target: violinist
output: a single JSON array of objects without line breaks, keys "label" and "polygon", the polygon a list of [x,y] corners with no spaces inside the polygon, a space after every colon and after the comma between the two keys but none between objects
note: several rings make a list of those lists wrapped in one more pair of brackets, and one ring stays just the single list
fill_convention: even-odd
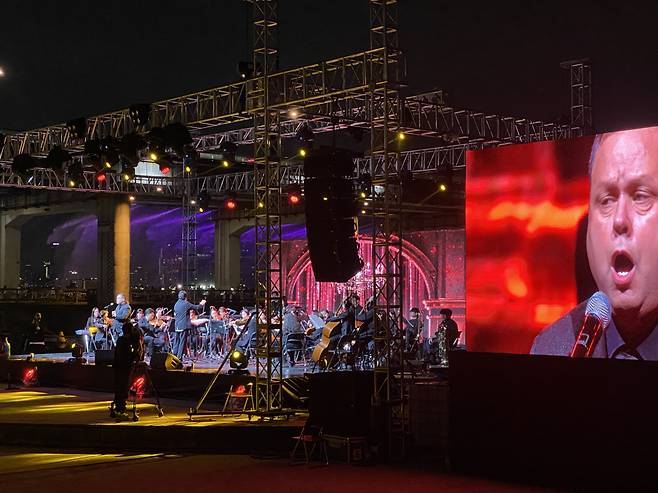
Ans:
[{"label": "violinist", "polygon": [[151,358],[154,352],[161,352],[165,345],[164,331],[162,326],[165,322],[157,318],[156,313],[152,308],[146,308],[144,319],[146,322],[143,327],[144,335],[144,342],[146,354]]}]

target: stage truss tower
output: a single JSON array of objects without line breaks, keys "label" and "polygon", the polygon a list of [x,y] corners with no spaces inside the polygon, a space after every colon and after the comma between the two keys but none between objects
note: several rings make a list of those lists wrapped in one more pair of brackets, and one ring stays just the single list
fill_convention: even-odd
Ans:
[{"label": "stage truss tower", "polygon": [[[256,351],[256,378],[255,393],[256,411],[261,416],[274,416],[281,413],[283,407],[282,338],[281,322],[282,318],[281,213],[281,137],[279,112],[271,107],[271,102],[279,96],[269,76],[276,71],[278,63],[277,34],[278,24],[277,20],[278,0],[252,0],[253,10],[253,65],[254,75],[247,87],[247,107],[253,111],[253,124],[255,169],[254,178],[255,244],[255,292],[257,312]],[[259,316],[262,308],[264,316]]]},{"label": "stage truss tower", "polygon": [[575,137],[593,133],[592,103],[591,82],[591,63],[589,59],[580,59],[563,62],[561,67],[570,71],[570,115],[571,135]]},{"label": "stage truss tower", "polygon": [[[182,209],[181,262],[181,283],[184,288],[194,292],[196,291],[198,278],[197,273],[197,210],[196,199],[198,195],[198,180],[186,179],[183,184]],[[187,169],[188,163],[186,158],[183,159],[183,172],[184,176],[188,175]]]},{"label": "stage truss tower", "polygon": [[[373,292],[377,312],[382,314],[381,318],[375,317],[374,355],[374,382],[373,403],[379,411],[387,431],[387,441],[382,452],[391,459],[402,458],[405,452],[406,417],[404,376],[403,341],[402,202],[402,182],[399,147],[401,140],[400,127],[399,94],[400,81],[403,75],[403,63],[398,47],[397,0],[370,0],[370,37],[371,49],[382,48],[384,52],[382,83],[372,86],[369,96],[369,107],[371,139],[371,163],[381,160],[383,168],[378,179],[374,180],[372,193],[381,206],[373,208],[372,223]],[[371,176],[376,176],[375,170],[371,168]]]}]

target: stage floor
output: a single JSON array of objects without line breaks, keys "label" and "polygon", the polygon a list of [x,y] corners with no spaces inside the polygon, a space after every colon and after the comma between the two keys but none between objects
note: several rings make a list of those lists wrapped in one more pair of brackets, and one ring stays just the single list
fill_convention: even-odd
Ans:
[{"label": "stage floor", "polygon": [[[216,372],[222,360],[215,358],[199,358],[195,360],[184,359],[183,364],[187,371],[203,373],[212,373]],[[291,366],[286,363],[283,369],[283,377],[286,378],[322,371],[311,361],[307,361],[306,364],[298,362],[295,366]],[[71,353],[46,353],[34,355],[33,361],[40,362],[67,363],[71,357]],[[94,353],[85,353],[85,357],[88,365],[94,365]],[[25,360],[29,355],[12,355],[11,360]],[[247,368],[253,376],[255,370],[255,364],[252,359]],[[222,369],[222,374],[228,373],[231,369],[228,360]]]},{"label": "stage floor", "polygon": [[[94,392],[69,388],[44,388],[34,387],[12,390],[0,390],[0,423],[7,424],[72,425],[99,426],[173,426],[196,427],[221,426],[248,426],[253,424],[255,420],[249,420],[247,415],[199,416],[190,421],[187,413],[194,402],[174,399],[161,399],[164,416],[158,417],[154,399],[150,397],[138,402],[139,422],[118,422],[109,416],[109,407],[114,394],[103,392]],[[262,422],[267,426],[294,425],[303,424],[304,415],[300,414],[288,420],[270,420]],[[209,405],[208,410],[217,411],[220,407]]]}]

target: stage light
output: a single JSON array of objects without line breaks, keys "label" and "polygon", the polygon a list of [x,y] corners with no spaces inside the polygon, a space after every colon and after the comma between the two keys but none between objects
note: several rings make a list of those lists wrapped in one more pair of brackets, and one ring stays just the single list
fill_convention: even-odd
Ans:
[{"label": "stage light", "polygon": [[159,166],[160,172],[163,174],[169,174],[171,170],[171,167],[166,163],[160,163]]},{"label": "stage light", "polygon": [[242,352],[237,349],[231,352],[230,359],[230,368],[241,370],[246,368],[248,364],[248,359],[246,355]]},{"label": "stage light", "polygon": [[372,179],[370,173],[364,173],[359,176],[356,185],[357,189],[359,198],[364,199],[370,195],[372,187]]},{"label": "stage light", "polygon": [[196,205],[196,200],[192,199],[190,202],[191,205]]},{"label": "stage light", "polygon": [[224,207],[229,210],[234,210],[237,208],[238,204],[236,198],[233,196],[229,196],[224,203]]},{"label": "stage light", "polygon": [[0,68],[0,77],[4,77],[6,74],[3,68],[1,66]]},{"label": "stage light", "polygon": [[196,202],[198,205],[198,212],[202,213],[209,209],[210,205],[211,198],[207,191],[201,191],[197,197]]},{"label": "stage light", "polygon": [[406,139],[406,135],[402,131],[398,131],[397,134],[397,139],[400,141],[404,141]]},{"label": "stage light", "polygon": [[184,169],[186,173],[190,173],[192,170],[190,166],[189,165],[185,165]]},{"label": "stage light", "polygon": [[129,197],[129,201],[132,202],[136,201],[135,200],[135,196],[131,195]]},{"label": "stage light", "polygon": [[144,103],[136,104],[130,106],[129,110],[129,114],[132,121],[135,126],[139,127],[147,125],[149,122],[151,110],[150,104]]},{"label": "stage light", "polygon": [[187,147],[194,142],[187,127],[181,123],[176,122],[166,125],[162,130],[163,142],[163,146],[172,149],[178,156],[184,156]]},{"label": "stage light", "polygon": [[150,159],[155,162],[156,161],[158,160],[158,154],[155,152],[150,152],[149,155]]},{"label": "stage light", "polygon": [[300,148],[299,151],[299,155],[302,157],[306,157],[307,153],[306,149],[302,148]]},{"label": "stage light", "polygon": [[106,172],[104,169],[100,169],[102,170],[97,171],[95,177],[96,181],[101,182],[101,183],[106,181]]},{"label": "stage light", "polygon": [[286,188],[282,191],[287,194],[288,203],[293,206],[297,205],[301,202],[302,198],[301,192],[301,188],[298,184],[293,184],[285,187]]},{"label": "stage light", "polygon": [[86,134],[86,129],[87,123],[85,117],[80,118],[68,121],[65,125],[67,130],[73,139],[81,139],[85,138]]},{"label": "stage light", "polygon": [[366,210],[361,210],[361,213],[365,215],[367,213]]},{"label": "stage light", "polygon": [[77,186],[77,184],[83,182],[83,171],[81,163],[77,162],[71,162],[67,168],[66,172],[67,178],[67,185],[72,188]]},{"label": "stage light", "polygon": [[72,357],[78,359],[82,358],[84,353],[82,345],[78,345],[74,343],[72,346]]},{"label": "stage light", "polygon": [[441,192],[446,192],[447,190],[447,185],[444,183],[440,183],[438,186],[438,190]]},{"label": "stage light", "polygon": [[327,196],[323,196],[323,201],[328,201],[328,197]]},{"label": "stage light", "polygon": [[162,192],[163,190],[164,189],[160,186],[157,186],[156,189],[157,192]]},{"label": "stage light", "polygon": [[134,167],[129,165],[124,164],[122,165],[121,174],[121,179],[126,182],[131,181],[135,176],[135,169]]},{"label": "stage light", "polygon": [[230,166],[230,162],[228,160],[224,159],[223,161],[222,159],[222,165],[224,168],[228,168]]},{"label": "stage light", "polygon": [[300,203],[301,199],[302,198],[298,195],[292,194],[288,196],[288,200],[291,205],[296,205]]},{"label": "stage light", "polygon": [[22,378],[22,382],[24,386],[29,386],[36,385],[38,381],[38,371],[36,366],[34,367],[28,367],[23,370]]},{"label": "stage light", "polygon": [[239,61],[237,69],[239,74],[242,79],[252,78],[254,75],[254,66],[253,62],[245,61]]},{"label": "stage light", "polygon": [[257,205],[257,207],[262,209],[263,207],[264,209],[265,205],[262,201],[259,201]]},{"label": "stage light", "polygon": [[288,110],[288,116],[293,119],[295,119],[299,117],[299,112],[295,109],[292,109]]}]

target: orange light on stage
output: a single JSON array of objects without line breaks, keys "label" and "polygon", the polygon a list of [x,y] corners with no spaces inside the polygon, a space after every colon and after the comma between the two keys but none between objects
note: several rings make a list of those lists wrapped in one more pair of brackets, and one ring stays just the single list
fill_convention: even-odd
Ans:
[{"label": "orange light on stage", "polygon": [[24,369],[22,377],[22,382],[24,386],[29,386],[37,384],[37,376],[38,374],[37,367],[29,367]]},{"label": "orange light on stage", "polygon": [[166,164],[160,164],[160,172],[163,174],[169,174],[171,170],[170,166],[169,166]]},{"label": "orange light on stage", "polygon": [[288,196],[288,200],[291,205],[296,205],[300,203],[301,202],[301,198],[299,195],[295,194],[291,194]]},{"label": "orange light on stage", "polygon": [[233,210],[235,210],[237,207],[237,203],[234,198],[233,200],[232,198],[226,200],[225,205],[226,209]]}]

